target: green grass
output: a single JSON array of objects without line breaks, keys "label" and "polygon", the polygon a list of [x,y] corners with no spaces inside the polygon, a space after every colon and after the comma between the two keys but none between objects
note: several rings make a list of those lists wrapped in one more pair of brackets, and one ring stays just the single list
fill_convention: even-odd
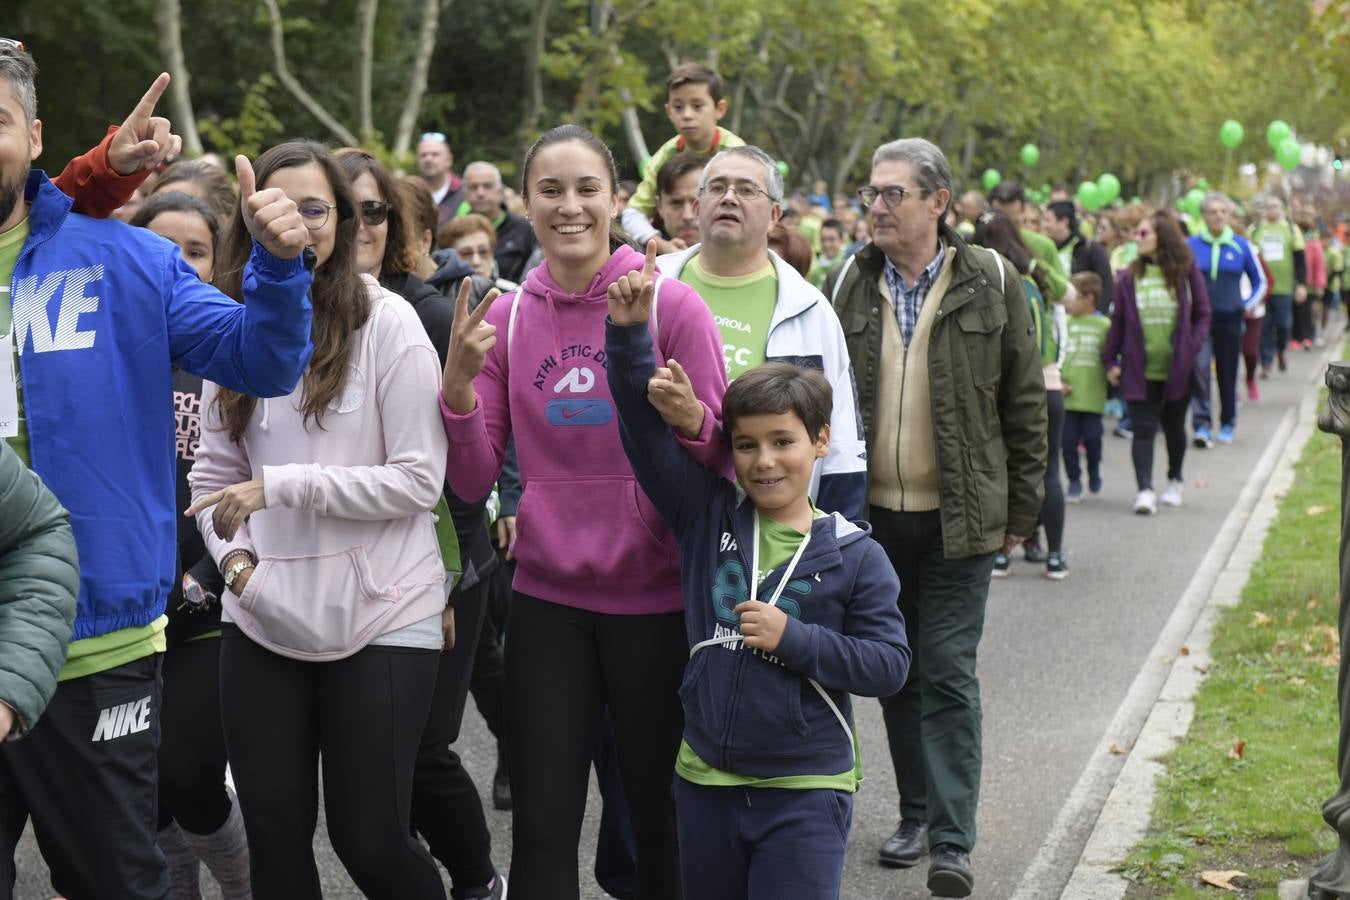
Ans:
[{"label": "green grass", "polygon": [[[1238,606],[1224,612],[1215,629],[1211,668],[1196,697],[1194,721],[1186,738],[1165,758],[1167,773],[1159,779],[1150,831],[1118,870],[1132,882],[1128,898],[1235,896],[1200,883],[1201,871],[1239,869],[1250,877],[1235,881],[1246,897],[1274,898],[1280,880],[1309,875],[1315,860],[1335,847],[1335,834],[1321,821],[1321,804],[1337,790],[1335,759],[1338,730],[1336,683],[1339,663],[1337,566],[1341,467],[1340,440],[1318,432],[1310,439],[1297,466],[1295,483],[1283,500]],[[1237,741],[1246,742],[1240,760],[1229,756]]]}]

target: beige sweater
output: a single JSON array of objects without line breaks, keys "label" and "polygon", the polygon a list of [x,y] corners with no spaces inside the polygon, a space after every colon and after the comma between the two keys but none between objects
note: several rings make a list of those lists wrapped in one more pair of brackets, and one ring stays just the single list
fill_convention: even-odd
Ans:
[{"label": "beige sweater", "polygon": [[[929,340],[939,307],[952,278],[954,248],[948,247],[944,265],[925,299],[909,347],[905,348],[894,312],[882,316],[883,331],[880,363],[883,375],[878,384],[875,415],[875,436],[869,458],[869,504],[895,511],[928,511],[940,508],[940,482],[934,435],[928,359]],[[879,276],[881,293],[894,305],[884,273]]]}]

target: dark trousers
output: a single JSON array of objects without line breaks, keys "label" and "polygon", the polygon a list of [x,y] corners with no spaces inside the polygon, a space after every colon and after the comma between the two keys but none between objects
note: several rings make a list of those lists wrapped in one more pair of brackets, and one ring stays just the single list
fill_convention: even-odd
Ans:
[{"label": "dark trousers", "polygon": [[685,896],[707,900],[838,900],[853,805],[853,794],[827,789],[797,790],[748,787],[725,788],[694,785],[677,776],[674,781]]},{"label": "dark trousers", "polygon": [[1082,445],[1086,454],[1087,468],[1090,479],[1099,479],[1102,456],[1102,441],[1104,430],[1102,413],[1066,411],[1061,445],[1066,475],[1070,482],[1079,482],[1081,478],[1080,461],[1078,447]]},{"label": "dark trousers", "polygon": [[1250,382],[1256,379],[1260,364],[1264,325],[1266,317],[1244,319],[1244,331],[1242,343],[1242,354],[1245,365],[1246,380]]},{"label": "dark trousers", "polygon": [[1261,341],[1260,353],[1262,366],[1268,368],[1273,364],[1278,353],[1282,355],[1291,338],[1293,319],[1293,298],[1291,294],[1272,295],[1267,298],[1266,305],[1267,310]]},{"label": "dark trousers", "polygon": [[1147,386],[1147,401],[1129,401],[1129,407],[1133,424],[1132,457],[1138,489],[1142,491],[1153,487],[1152,473],[1155,437],[1160,427],[1164,434],[1168,459],[1167,480],[1182,480],[1182,468],[1186,447],[1185,418],[1188,400],[1182,399],[1163,401],[1165,381],[1148,381]]},{"label": "dark trousers", "polygon": [[1310,289],[1303,303],[1295,303],[1293,309],[1292,339],[1299,341],[1311,340],[1315,337],[1314,320],[1314,303],[1321,301],[1315,297]]},{"label": "dark trousers", "polygon": [[166,862],[156,843],[157,807],[157,753],[161,724],[161,655],[157,654],[108,670],[60,683],[44,715],[25,739],[0,745],[0,898],[12,899],[17,874],[13,853],[30,816],[38,845],[50,869],[53,889],[69,900],[99,900],[112,896],[127,900],[167,900],[171,885]]},{"label": "dark trousers", "polygon": [[[1052,452],[1048,454],[1044,486],[1044,499],[1039,521],[1046,531],[1048,553],[1058,553],[1062,551],[1065,522],[1065,504],[1064,489],[1060,474],[1058,455]],[[1048,448],[1060,446],[1065,420],[1064,397],[1060,390],[1047,391]]]},{"label": "dark trousers", "polygon": [[172,646],[163,658],[163,687],[162,734],[159,750],[160,827],[166,827],[172,819],[184,830],[195,835],[212,835],[226,823],[232,805],[225,788],[226,746],[221,718],[219,674],[220,639],[207,636]]},{"label": "dark trousers", "polygon": [[227,746],[249,845],[254,900],[322,900],[312,841],[317,820],[319,761],[321,755],[326,819],[333,849],[364,896],[405,900],[445,897],[437,864],[410,833],[410,811],[415,761],[432,699],[440,654],[433,650],[369,646],[345,659],[328,662],[301,661],[274,654],[248,639],[233,625],[224,625],[221,649],[221,700]]},{"label": "dark trousers", "polygon": [[993,553],[958,559],[945,559],[939,512],[899,513],[872,506],[870,513],[874,538],[883,546],[900,579],[899,603],[913,656],[908,680],[901,692],[881,700],[903,817],[927,821],[930,845],[950,842],[968,851],[974,846],[982,759],[982,719],[976,663],[994,557]]},{"label": "dark trousers", "polygon": [[1211,382],[1211,360],[1214,377],[1217,381],[1220,412],[1219,425],[1236,425],[1237,405],[1236,390],[1243,349],[1243,320],[1239,318],[1215,317],[1211,324],[1209,336],[1196,361],[1196,371],[1201,375],[1202,390],[1197,390],[1191,401],[1192,425],[1194,430],[1213,429],[1210,388]]},{"label": "dark trousers", "polygon": [[485,886],[496,875],[491,860],[491,840],[478,789],[451,747],[459,736],[475,655],[486,612],[489,583],[481,582],[458,593],[455,612],[456,638],[454,647],[441,655],[429,714],[416,755],[410,816],[413,829],[425,839],[432,855],[444,865],[451,877],[453,896]]},{"label": "dark trousers", "polygon": [[678,691],[688,650],[682,614],[620,615],[594,613],[517,593],[513,596],[509,639],[506,648],[506,719],[513,798],[513,852],[509,884],[513,900],[574,900],[579,897],[577,853],[596,734],[606,705],[611,716],[624,795],[628,800],[637,852],[637,875],[634,896],[640,900],[681,897],[679,859],[670,786],[683,723]]},{"label": "dark trousers", "polygon": [[631,818],[623,789],[620,765],[611,718],[606,708],[595,742],[593,761],[602,804],[594,867],[596,881],[604,892],[612,897],[628,898],[634,895],[637,873],[637,851]]}]

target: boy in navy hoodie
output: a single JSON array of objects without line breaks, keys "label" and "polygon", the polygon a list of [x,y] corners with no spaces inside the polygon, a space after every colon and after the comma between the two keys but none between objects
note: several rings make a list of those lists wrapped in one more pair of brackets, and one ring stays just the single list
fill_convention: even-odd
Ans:
[{"label": "boy in navy hoodie", "polygon": [[869,536],[869,528],[814,509],[808,494],[813,464],[828,453],[832,388],[820,374],[783,363],[765,364],[738,377],[722,399],[723,430],[729,437],[739,488],[693,460],[658,413],[676,394],[692,399],[683,370],[675,359],[658,371],[649,326],[652,285],[633,272],[631,282],[611,287],[606,335],[607,377],[618,412],[621,438],[639,484],[673,531],[680,547],[686,628],[692,654],[681,687],[686,724],[674,779],[684,896],[701,898],[838,898],[853,802],[862,774],[848,697],[895,694],[904,685],[911,656],[896,601],[899,582],[883,550]]}]

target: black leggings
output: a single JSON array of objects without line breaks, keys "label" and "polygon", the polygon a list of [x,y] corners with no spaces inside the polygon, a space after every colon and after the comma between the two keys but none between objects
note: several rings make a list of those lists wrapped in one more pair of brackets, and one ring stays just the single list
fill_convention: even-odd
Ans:
[{"label": "black leggings", "polygon": [[506,646],[506,719],[513,800],[513,853],[509,883],[512,900],[575,900],[579,897],[578,848],[595,739],[606,704],[612,720],[623,791],[629,803],[638,858],[635,900],[680,899],[680,874],[671,785],[683,723],[678,691],[688,650],[682,614],[616,615],[590,612],[516,593],[512,602],[510,633]]},{"label": "black leggings", "polygon": [[328,831],[334,850],[364,896],[375,898],[445,898],[437,865],[409,831],[414,764],[430,706],[440,654],[435,651],[390,647],[367,647],[346,659],[315,664],[270,653],[227,623],[224,627],[220,653],[221,701],[226,742],[248,839],[254,899],[322,900],[312,843],[317,817],[320,755]]},{"label": "black leggings", "polygon": [[1164,433],[1168,459],[1168,480],[1182,480],[1182,467],[1186,448],[1185,415],[1190,398],[1163,401],[1165,381],[1148,381],[1147,386],[1147,398],[1146,402],[1130,401],[1128,405],[1133,425],[1132,457],[1139,491],[1153,488],[1152,473],[1155,437],[1160,425]]},{"label": "black leggings", "polygon": [[489,583],[483,581],[459,593],[456,603],[456,637],[454,649],[442,654],[430,712],[419,747],[414,777],[411,813],[412,828],[426,839],[432,855],[448,869],[456,895],[490,883],[495,873],[491,860],[491,840],[478,790],[450,745],[458,739],[479,636],[485,615]]},{"label": "black leggings", "polygon": [[1055,451],[1061,446],[1065,415],[1063,396],[1060,390],[1046,391],[1048,423],[1048,448],[1046,472],[1044,482],[1044,498],[1039,520],[1046,532],[1048,553],[1062,553],[1065,518],[1065,501],[1063,485],[1060,476],[1060,454]]},{"label": "black leggings", "polygon": [[160,828],[165,828],[172,819],[184,830],[196,835],[212,835],[224,825],[231,809],[231,802],[225,790],[226,747],[221,718],[219,681],[220,659],[220,638],[207,637],[176,644],[164,655],[163,668],[164,689],[161,710],[161,739],[158,751],[159,779]]}]

